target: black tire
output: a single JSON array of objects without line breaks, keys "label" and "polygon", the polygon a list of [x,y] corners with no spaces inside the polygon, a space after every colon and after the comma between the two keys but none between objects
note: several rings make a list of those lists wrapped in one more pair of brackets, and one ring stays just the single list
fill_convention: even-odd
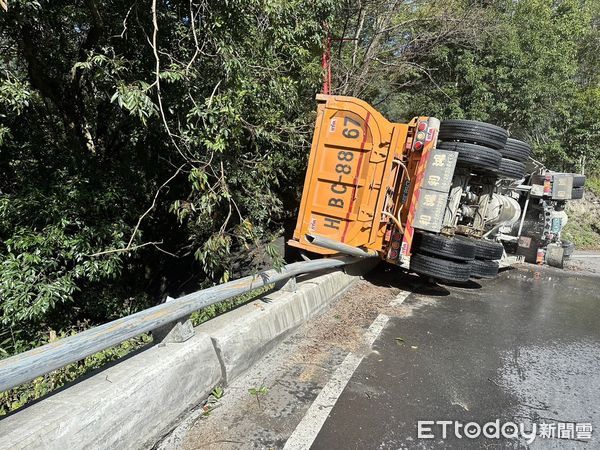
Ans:
[{"label": "black tire", "polygon": [[584,186],[586,178],[584,175],[578,174],[573,174],[573,188],[582,187]]},{"label": "black tire", "polygon": [[428,233],[417,232],[415,235],[414,247],[416,252],[429,254],[433,256],[439,256],[448,259],[460,261],[469,261],[474,260],[476,249],[474,244],[464,240]]},{"label": "black tire", "polygon": [[569,258],[572,254],[575,248],[575,245],[570,241],[564,240],[562,241],[563,253],[563,257],[565,258]]},{"label": "black tire", "polygon": [[531,149],[530,145],[522,141],[517,140],[509,138],[506,143],[504,147],[500,151],[502,157],[508,159],[521,162],[526,162],[531,154]]},{"label": "black tire", "polygon": [[572,200],[581,199],[583,198],[584,188],[585,187],[574,187],[572,190],[571,194],[571,198]]},{"label": "black tire", "polygon": [[475,260],[470,262],[471,270],[471,278],[493,278],[498,275],[499,266],[498,262],[490,260],[479,260]]},{"label": "black tire", "polygon": [[460,165],[476,169],[480,168],[483,169],[495,170],[499,169],[502,156],[499,151],[479,145],[460,142],[443,142],[436,147],[443,150],[455,151],[458,152],[458,158],[457,163]]},{"label": "black tire", "polygon": [[481,239],[475,241],[476,249],[475,253],[476,259],[487,260],[498,260],[502,258],[504,251],[504,246],[500,243]]},{"label": "black tire", "polygon": [[501,159],[499,170],[498,168],[497,173],[499,178],[514,179],[519,179],[524,177],[525,171],[525,167],[524,163],[504,158]]},{"label": "black tire", "polygon": [[441,122],[439,134],[439,139],[443,141],[459,141],[477,144],[497,149],[501,149],[505,146],[508,135],[507,131],[495,125],[482,122],[467,120],[446,120]]},{"label": "black tire", "polygon": [[483,239],[474,239],[469,237],[461,236],[456,236],[456,238],[464,240],[470,243],[475,246],[475,258],[482,260],[497,260],[502,258],[504,251],[504,246],[500,243]]},{"label": "black tire", "polygon": [[469,262],[461,262],[442,259],[416,253],[411,256],[410,263],[410,269],[419,274],[446,281],[455,282],[467,282],[471,273],[471,267]]}]

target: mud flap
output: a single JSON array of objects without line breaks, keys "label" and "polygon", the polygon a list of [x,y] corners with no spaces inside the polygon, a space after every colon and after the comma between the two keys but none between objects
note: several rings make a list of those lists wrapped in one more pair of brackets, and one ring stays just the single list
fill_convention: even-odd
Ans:
[{"label": "mud flap", "polygon": [[559,268],[563,268],[564,256],[564,248],[559,244],[548,244],[546,251],[546,263],[550,266]]}]

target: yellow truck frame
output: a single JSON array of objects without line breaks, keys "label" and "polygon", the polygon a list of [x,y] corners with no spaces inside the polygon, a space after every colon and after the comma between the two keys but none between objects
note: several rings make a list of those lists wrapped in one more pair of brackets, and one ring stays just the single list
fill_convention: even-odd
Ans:
[{"label": "yellow truck frame", "polygon": [[439,233],[456,160],[451,152],[435,151],[440,121],[433,117],[416,117],[407,124],[391,123],[366,102],[352,97],[318,94],[317,99],[318,105],[316,122],[297,224],[289,245],[322,255],[338,254],[334,246],[325,247],[314,243],[316,238],[363,250],[368,253],[376,253],[389,262],[404,265],[410,255],[415,227]]}]

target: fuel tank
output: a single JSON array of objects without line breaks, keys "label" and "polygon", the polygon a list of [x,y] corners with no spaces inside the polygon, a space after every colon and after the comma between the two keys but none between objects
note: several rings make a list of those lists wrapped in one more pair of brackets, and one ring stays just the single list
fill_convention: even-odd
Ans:
[{"label": "fuel tank", "polygon": [[517,200],[505,195],[497,194],[493,194],[490,200],[487,213],[486,220],[486,224],[510,226],[514,224],[518,221],[521,214],[521,208]]}]

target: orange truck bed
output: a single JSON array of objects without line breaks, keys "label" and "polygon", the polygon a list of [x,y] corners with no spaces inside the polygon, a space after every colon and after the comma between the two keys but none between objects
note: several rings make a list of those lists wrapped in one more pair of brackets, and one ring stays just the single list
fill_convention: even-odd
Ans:
[{"label": "orange truck bed", "polygon": [[[447,198],[455,162],[444,151],[434,150],[439,129],[439,120],[431,117],[417,117],[407,124],[391,123],[364,101],[352,97],[317,95],[317,117],[296,228],[289,245],[323,255],[333,255],[338,251],[311,244],[310,236],[317,236],[371,252],[377,252],[382,258],[395,263],[402,263],[403,256],[409,256],[415,226],[435,232],[439,231]],[[433,177],[425,179],[426,169],[432,165]],[[431,164],[427,164],[433,152],[438,152]],[[437,162],[446,175],[434,167]],[[440,190],[440,179],[444,182]]]}]

